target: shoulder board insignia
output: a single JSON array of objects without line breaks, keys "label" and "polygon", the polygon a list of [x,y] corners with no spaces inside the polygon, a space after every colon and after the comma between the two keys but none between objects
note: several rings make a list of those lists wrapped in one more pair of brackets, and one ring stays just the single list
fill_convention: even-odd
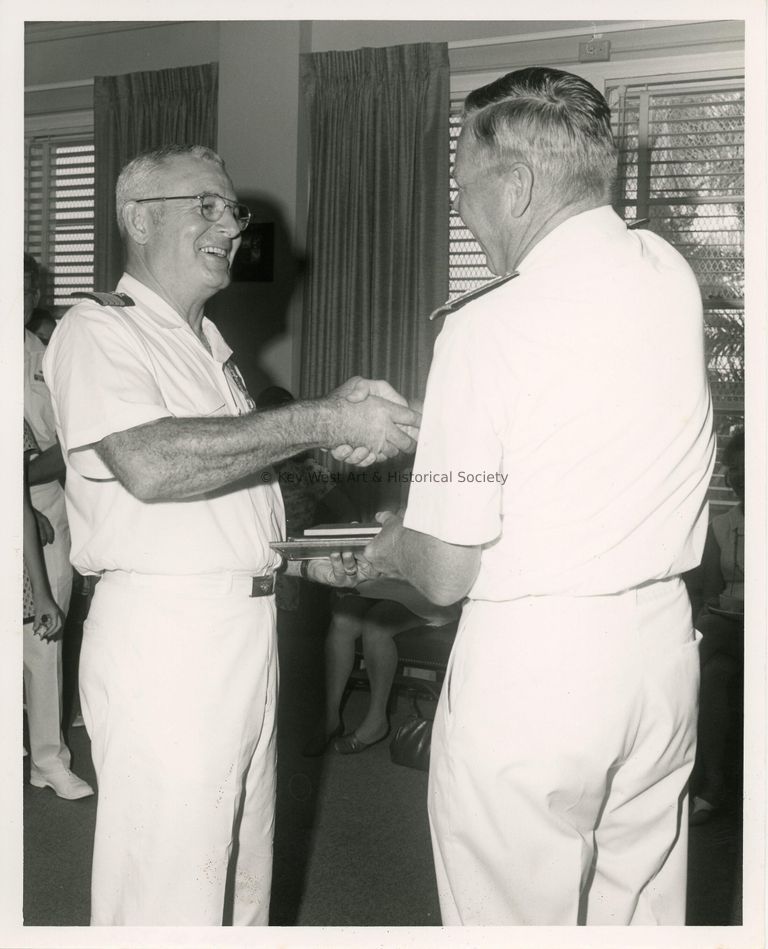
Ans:
[{"label": "shoulder board insignia", "polygon": [[91,292],[73,292],[69,295],[74,297],[91,299],[103,306],[126,307],[135,305],[134,300],[125,293],[117,292],[104,292],[95,291]]},{"label": "shoulder board insignia", "polygon": [[436,308],[429,316],[430,321],[456,311],[468,303],[480,297],[505,283],[519,275],[517,271],[514,271],[491,280],[477,288],[460,295]]}]

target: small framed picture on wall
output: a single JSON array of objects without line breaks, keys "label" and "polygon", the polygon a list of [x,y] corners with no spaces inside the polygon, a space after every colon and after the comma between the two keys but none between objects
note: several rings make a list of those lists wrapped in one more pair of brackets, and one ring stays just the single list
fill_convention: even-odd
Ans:
[{"label": "small framed picture on wall", "polygon": [[242,243],[234,259],[232,267],[232,281],[272,282],[274,278],[274,235],[275,227],[273,222],[257,222],[251,221],[242,235]]}]

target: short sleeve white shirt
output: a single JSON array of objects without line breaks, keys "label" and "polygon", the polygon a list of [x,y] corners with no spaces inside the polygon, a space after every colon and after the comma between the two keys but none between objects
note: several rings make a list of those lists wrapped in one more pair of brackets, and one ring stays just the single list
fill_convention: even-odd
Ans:
[{"label": "short sleeve white shirt", "polygon": [[179,575],[227,572],[265,573],[280,560],[268,545],[283,534],[283,505],[275,481],[255,476],[251,484],[238,490],[211,493],[203,498],[169,502],[142,502],[131,495],[112,475],[92,447],[106,436],[165,417],[209,417],[235,415],[252,410],[250,399],[224,367],[232,354],[213,323],[204,317],[203,330],[212,352],[208,352],[187,323],[159,296],[132,277],[124,274],[117,288],[135,301],[133,306],[115,307],[84,300],[66,313],[52,339],[44,360],[45,376],[50,389],[57,428],[67,464],[66,499],[72,537],[72,563],[82,574],[113,570]]},{"label": "short sleeve white shirt", "polygon": [[602,207],[570,218],[540,241],[519,265],[519,276],[447,317],[435,348],[404,525],[453,544],[482,546],[480,569],[469,597],[502,601],[528,595],[596,595],[613,593],[688,570],[699,562],[707,527],[706,492],[714,460],[711,403],[704,363],[702,310],[699,290],[690,268],[672,247],[651,232],[629,230],[610,208]]}]

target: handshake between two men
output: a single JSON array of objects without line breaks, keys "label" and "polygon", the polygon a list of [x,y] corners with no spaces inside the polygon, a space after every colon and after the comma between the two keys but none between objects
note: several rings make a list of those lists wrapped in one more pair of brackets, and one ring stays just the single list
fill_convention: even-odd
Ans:
[{"label": "handshake between two men", "polygon": [[[415,450],[421,416],[420,409],[409,406],[407,401],[386,382],[360,378],[356,375],[326,397],[330,401],[336,400],[340,424],[349,432],[348,443],[332,448],[331,453],[337,460],[362,467]],[[363,582],[385,576],[402,578],[394,547],[402,525],[402,512],[383,511],[375,517],[383,525],[382,534],[361,553],[341,552],[309,562],[308,577],[317,582],[339,587],[353,587]]]},{"label": "handshake between two men", "polygon": [[[303,575],[317,582],[338,587],[365,587],[365,595],[378,597],[381,590],[387,591],[382,598],[398,600],[401,595],[408,598],[399,601],[406,605],[414,603],[414,594],[423,597],[425,604],[449,606],[461,601],[471,589],[480,567],[481,546],[446,543],[435,536],[404,527],[402,511],[381,511],[375,516],[382,528],[363,549],[340,551],[329,556],[308,561]],[[335,458],[363,466],[414,449],[421,415],[386,383],[354,378],[322,400],[336,405],[337,421],[348,435],[344,444],[333,442],[332,453]],[[370,416],[357,415],[367,405]],[[374,584],[376,580],[397,581],[396,583]],[[360,430],[361,422],[370,426]]]},{"label": "handshake between two men", "polygon": [[[386,382],[353,377],[321,401],[326,401],[332,406],[340,432],[344,432],[345,443],[331,447],[331,454],[337,460],[363,467],[415,450],[421,416],[419,408],[412,406]],[[307,576],[317,582],[338,587],[353,587],[364,581],[378,578],[389,572],[382,561],[377,569],[365,555],[340,552],[327,557],[309,561]],[[401,522],[401,518],[388,511],[376,516],[383,523],[390,522],[385,532],[388,536]]]},{"label": "handshake between two men", "polygon": [[221,418],[167,416],[107,436],[93,445],[97,454],[124,488],[138,499],[145,502],[187,500],[236,488],[270,465],[308,449],[319,448],[330,450],[335,459],[363,467],[414,451],[421,415],[386,382],[354,377],[324,397],[291,403],[274,409]]},{"label": "handshake between two men", "polygon": [[387,460],[401,453],[414,452],[421,415],[418,410],[410,407],[406,399],[398,393],[385,381],[352,377],[327,397],[328,402],[335,405],[339,435],[343,443],[332,447],[331,454],[337,460],[360,467]]}]

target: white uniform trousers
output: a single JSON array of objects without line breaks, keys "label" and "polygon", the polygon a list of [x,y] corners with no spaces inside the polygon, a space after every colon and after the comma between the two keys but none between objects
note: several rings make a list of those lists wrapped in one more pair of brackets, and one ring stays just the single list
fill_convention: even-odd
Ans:
[{"label": "white uniform trousers", "polygon": [[96,589],[84,632],[80,664],[81,703],[99,786],[92,877],[91,925],[222,925],[226,891],[233,894],[232,922],[236,925],[267,925],[271,884],[275,797],[277,666],[274,596],[252,598],[227,575],[169,578],[107,572]]},{"label": "white uniform trousers", "polygon": [[683,583],[676,577],[610,597],[533,597],[504,602],[473,601],[465,608],[440,701],[433,731],[429,788],[429,813],[443,925],[570,925],[683,924],[685,911],[687,830],[686,785],[693,764],[699,667],[689,601]]},{"label": "white uniform trousers", "polygon": [[[33,634],[33,623],[25,623],[23,629],[23,667],[29,741],[31,776],[38,777],[62,772],[70,767],[70,754],[61,732],[62,658],[62,641],[46,642]],[[66,517],[63,492],[59,492],[53,504],[41,508],[50,521],[54,530],[54,541],[42,549],[53,597],[66,616],[69,607],[72,587],[72,568],[69,560],[70,536]]]}]

